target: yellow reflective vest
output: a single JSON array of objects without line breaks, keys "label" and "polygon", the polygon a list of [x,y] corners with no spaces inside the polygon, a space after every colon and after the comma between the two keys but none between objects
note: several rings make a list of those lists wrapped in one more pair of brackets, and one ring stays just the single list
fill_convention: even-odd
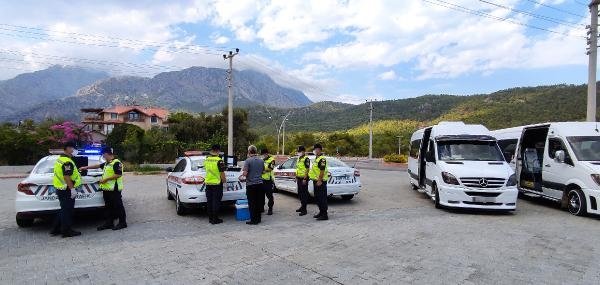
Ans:
[{"label": "yellow reflective vest", "polygon": [[75,188],[79,187],[82,183],[80,174],[76,166],[76,165],[70,157],[65,155],[60,155],[54,165],[54,169],[53,170],[54,174],[53,179],[53,186],[58,190],[67,190],[67,185],[64,180],[63,165],[69,165],[65,167],[73,168],[73,173],[70,177],[73,182]]},{"label": "yellow reflective vest", "polygon": [[[123,190],[123,178],[122,176],[116,179],[110,180],[100,184],[100,188],[104,191],[114,191],[116,184],[118,192]],[[104,166],[103,171],[102,179],[105,179],[111,177],[115,175],[114,166],[117,162],[121,162],[117,159],[113,159],[110,163],[106,162]],[[122,167],[122,162],[121,165]]]},{"label": "yellow reflective vest", "polygon": [[328,168],[327,163],[324,156],[322,155],[317,156],[310,169],[309,176],[311,180],[317,181],[321,171],[320,166],[324,164],[324,167],[322,180],[323,182],[327,182],[329,178]]},{"label": "yellow reflective vest", "polygon": [[307,177],[306,176],[308,169],[306,165],[308,158],[306,155],[302,155],[304,156],[299,157],[296,165],[296,177],[301,178]]},{"label": "yellow reflective vest", "polygon": [[207,185],[219,185],[222,183],[221,178],[221,171],[220,167],[223,167],[224,163],[222,159],[218,156],[212,155],[207,157],[204,161],[204,167],[206,172],[205,183]]},{"label": "yellow reflective vest", "polygon": [[268,156],[264,161],[264,171],[261,177],[264,180],[269,180],[273,181],[274,179],[273,171],[274,167],[274,157],[272,156]]}]

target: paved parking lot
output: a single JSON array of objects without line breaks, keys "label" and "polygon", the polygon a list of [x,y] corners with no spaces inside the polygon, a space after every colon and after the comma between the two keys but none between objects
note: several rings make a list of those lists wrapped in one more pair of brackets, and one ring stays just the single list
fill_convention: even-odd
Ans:
[{"label": "paved parking lot", "polygon": [[[49,222],[38,222],[33,228],[19,229],[14,222],[14,188],[20,179],[0,179],[0,192],[5,199],[0,200],[0,284],[82,283],[87,284],[255,284],[259,283],[276,284],[600,284],[600,219],[575,217],[547,203],[519,200],[518,211],[509,214],[483,213],[437,210],[425,196],[410,189],[405,172],[362,170],[363,193],[351,202],[331,201],[329,222],[316,222],[311,216],[299,217],[293,212],[299,204],[293,195],[276,194],[275,216],[265,217],[261,226],[249,226],[234,219],[235,208],[229,207],[223,210],[224,224],[212,226],[201,212],[182,217],[176,215],[173,201],[166,200],[163,176],[127,176],[124,197],[128,214],[129,228],[118,232],[110,231],[97,232],[95,228],[102,221],[93,215],[79,216],[76,226],[84,235],[71,239],[49,237]],[[316,211],[316,205],[310,205],[310,211]]]}]

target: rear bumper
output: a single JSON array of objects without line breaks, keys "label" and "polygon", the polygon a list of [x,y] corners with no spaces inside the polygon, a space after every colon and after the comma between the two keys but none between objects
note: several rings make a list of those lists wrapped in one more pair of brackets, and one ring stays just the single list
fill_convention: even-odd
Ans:
[{"label": "rear bumper", "polygon": [[[338,184],[340,185],[332,184],[327,184],[327,192],[328,196],[334,196],[351,195],[355,195],[359,194],[360,191],[362,186],[360,183],[355,183],[351,184]],[[311,184],[311,186],[309,186],[309,191],[310,195],[314,197],[314,189]]]},{"label": "rear bumper", "polygon": [[[207,200],[205,192],[200,192],[196,190],[186,190],[182,191],[180,190],[179,194],[179,198],[182,203],[189,204],[197,204],[206,203]],[[246,199],[246,194],[245,189],[241,191],[228,191],[223,193],[223,197],[221,201],[223,202],[228,201],[235,201],[239,200]]]},{"label": "rear bumper", "polygon": [[[446,186],[438,186],[440,197],[440,204],[447,207],[458,208],[484,209],[497,210],[506,210],[508,211],[515,210],[518,196],[518,191],[516,187],[507,187],[498,189],[482,191],[483,190],[476,190],[459,187]],[[474,201],[481,198],[473,198],[481,196],[469,195],[465,192],[501,193],[498,196],[492,197],[487,201]]]},{"label": "rear bumper", "polygon": [[[15,202],[15,209],[17,216],[22,215],[35,215],[38,213],[42,214],[47,213],[55,212],[60,209],[58,198],[50,201],[46,200],[40,200],[35,196],[18,193]],[[86,199],[77,199],[75,202],[75,209],[83,209],[104,207],[104,199],[101,191],[95,193],[93,197]]]}]

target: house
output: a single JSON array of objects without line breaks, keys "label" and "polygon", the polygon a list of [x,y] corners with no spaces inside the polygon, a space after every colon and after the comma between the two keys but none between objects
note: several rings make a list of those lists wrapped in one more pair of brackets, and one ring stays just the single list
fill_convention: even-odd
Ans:
[{"label": "house", "polygon": [[150,130],[152,127],[165,128],[169,127],[166,123],[169,113],[167,109],[152,107],[147,107],[136,105],[130,106],[116,106],[104,109],[96,108],[87,108],[81,109],[82,115],[82,122],[85,126],[84,130],[89,131],[93,140],[99,142],[105,139],[108,134],[112,131],[115,125],[127,123],[135,125],[145,130]]}]

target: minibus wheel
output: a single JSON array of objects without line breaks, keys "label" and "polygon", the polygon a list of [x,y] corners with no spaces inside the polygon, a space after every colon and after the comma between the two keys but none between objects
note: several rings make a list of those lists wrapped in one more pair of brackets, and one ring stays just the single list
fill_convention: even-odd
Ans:
[{"label": "minibus wheel", "polygon": [[440,198],[438,189],[436,184],[435,183],[431,185],[432,189],[432,194],[434,195],[435,207],[439,209],[443,207],[442,206],[440,203]]},{"label": "minibus wheel", "polygon": [[567,199],[568,200],[567,204],[569,212],[574,215],[581,216],[585,215],[586,213],[587,206],[585,197],[583,193],[580,189],[575,188],[568,190]]}]

